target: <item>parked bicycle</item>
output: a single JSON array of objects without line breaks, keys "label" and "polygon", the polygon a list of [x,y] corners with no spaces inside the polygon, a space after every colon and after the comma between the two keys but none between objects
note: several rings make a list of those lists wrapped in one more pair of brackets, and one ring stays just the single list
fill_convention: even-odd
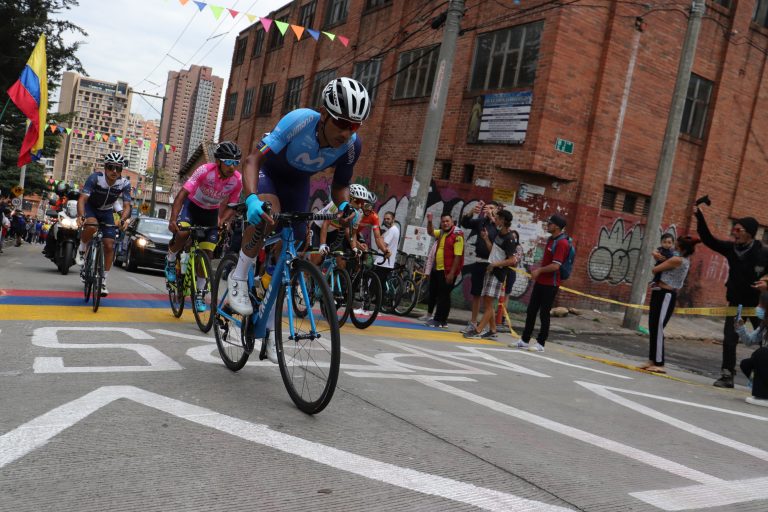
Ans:
[{"label": "parked bicycle", "polygon": [[83,225],[87,227],[92,226],[97,227],[97,231],[92,238],[87,247],[84,263],[80,273],[83,283],[84,299],[86,303],[92,298],[92,304],[93,312],[97,312],[100,305],[102,286],[105,278],[104,269],[104,258],[103,235],[102,227],[106,225],[98,221],[98,223],[87,223]]},{"label": "parked bicycle", "polygon": [[[248,277],[249,296],[253,306],[254,314],[243,316],[233,311],[228,304],[227,280],[237,264],[238,255],[232,254],[225,256],[218,266],[214,283],[215,309],[214,332],[220,355],[225,365],[234,372],[242,369],[255,347],[256,340],[261,340],[260,360],[266,358],[267,312],[275,310],[275,344],[282,380],[291,398],[300,410],[309,414],[319,413],[328,405],[334,393],[338,377],[340,357],[340,335],[334,300],[325,278],[318,268],[308,261],[298,258],[292,227],[293,223],[336,218],[335,214],[322,214],[295,212],[274,214],[273,220],[287,223],[279,233],[264,240],[264,247],[268,248],[278,242],[282,242],[277,260],[269,284],[263,293],[259,292],[256,283],[259,278],[257,270],[252,265]],[[303,317],[296,313],[294,296],[298,295],[298,300],[311,306],[310,290],[316,290],[314,301],[319,308],[307,307]],[[245,202],[235,205],[228,205],[241,215],[246,211]]]},{"label": "parked bicycle", "polygon": [[350,319],[354,326],[360,329],[364,329],[370,326],[376,319],[382,306],[382,285],[379,278],[371,268],[373,252],[367,251],[358,255],[350,254],[344,255],[348,262],[347,266],[352,282],[352,291]]},{"label": "parked bicycle", "polygon": [[[190,297],[192,304],[192,310],[197,324],[202,332],[207,333],[213,325],[213,315],[211,311],[212,292],[211,287],[212,265],[207,253],[199,247],[200,242],[206,240],[206,234],[211,226],[193,226],[183,222],[179,224],[179,231],[191,231],[186,247],[176,257],[176,278],[175,282],[166,281],[166,286],[172,311],[175,317],[179,318],[182,314],[185,306],[185,297]],[[204,280],[201,287],[199,280]]]}]

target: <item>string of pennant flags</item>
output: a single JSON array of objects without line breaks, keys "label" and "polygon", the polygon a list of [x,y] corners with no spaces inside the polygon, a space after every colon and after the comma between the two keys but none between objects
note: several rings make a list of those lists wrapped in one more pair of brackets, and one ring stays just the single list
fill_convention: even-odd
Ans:
[{"label": "string of pennant flags", "polygon": [[54,123],[49,123],[48,125],[51,132],[55,133],[70,135],[92,141],[115,142],[121,145],[128,145],[143,146],[153,151],[157,148],[158,151],[163,150],[167,153],[176,151],[176,146],[165,143],[156,143],[152,141],[136,138],[123,137],[105,133],[96,132],[92,130],[88,131],[80,130],[76,128],[63,127]]},{"label": "string of pennant flags", "polygon": [[257,16],[253,14],[240,11],[229,8],[195,0],[179,0],[180,5],[195,4],[200,12],[208,9],[217,21],[227,11],[233,19],[241,15],[246,17],[250,23],[254,23],[257,19],[261,24],[267,33],[274,24],[284,37],[289,27],[299,41],[305,32],[311,36],[315,41],[319,41],[321,35],[325,35],[329,40],[333,41],[337,40],[342,43],[346,48],[349,44],[349,38],[341,35],[329,32],[313,30],[299,25],[291,24],[281,21]]}]

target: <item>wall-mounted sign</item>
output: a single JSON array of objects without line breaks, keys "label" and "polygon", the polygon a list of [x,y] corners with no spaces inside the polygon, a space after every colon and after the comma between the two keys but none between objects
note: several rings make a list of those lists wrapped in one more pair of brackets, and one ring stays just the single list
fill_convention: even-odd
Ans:
[{"label": "wall-mounted sign", "polygon": [[520,183],[518,195],[521,200],[526,200],[532,195],[543,195],[545,191],[545,188],[541,186],[538,186],[525,183]]},{"label": "wall-mounted sign", "polygon": [[469,127],[467,135],[467,143],[487,143],[520,144],[524,143],[531,109],[532,97],[532,91],[515,92],[483,95],[477,97],[471,111]]}]

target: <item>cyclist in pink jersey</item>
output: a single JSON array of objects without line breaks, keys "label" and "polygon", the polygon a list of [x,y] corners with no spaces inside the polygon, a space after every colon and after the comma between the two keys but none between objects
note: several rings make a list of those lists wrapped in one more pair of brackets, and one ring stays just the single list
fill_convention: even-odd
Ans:
[{"label": "cyclist in pink jersey", "polygon": [[[235,142],[226,141],[219,144],[213,152],[217,162],[200,165],[186,182],[175,199],[171,212],[169,229],[174,235],[169,246],[165,270],[166,277],[169,282],[175,282],[176,278],[175,260],[178,253],[184,248],[189,236],[189,231],[179,230],[179,225],[211,226],[206,232],[205,240],[199,245],[211,258],[218,239],[218,227],[224,224],[234,215],[235,211],[227,208],[226,203],[238,201],[242,188],[242,178],[237,169],[240,163],[241,151]],[[206,307],[203,302],[199,307]]]}]

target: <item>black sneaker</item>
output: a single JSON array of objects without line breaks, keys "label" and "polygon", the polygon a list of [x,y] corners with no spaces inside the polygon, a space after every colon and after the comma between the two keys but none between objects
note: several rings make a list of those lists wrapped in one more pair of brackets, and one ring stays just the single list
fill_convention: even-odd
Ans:
[{"label": "black sneaker", "polygon": [[720,378],[713,383],[714,387],[725,388],[734,388],[734,376],[733,372],[724,369]]},{"label": "black sneaker", "polygon": [[497,340],[498,336],[497,332],[485,331],[480,337],[480,338],[490,340]]}]

